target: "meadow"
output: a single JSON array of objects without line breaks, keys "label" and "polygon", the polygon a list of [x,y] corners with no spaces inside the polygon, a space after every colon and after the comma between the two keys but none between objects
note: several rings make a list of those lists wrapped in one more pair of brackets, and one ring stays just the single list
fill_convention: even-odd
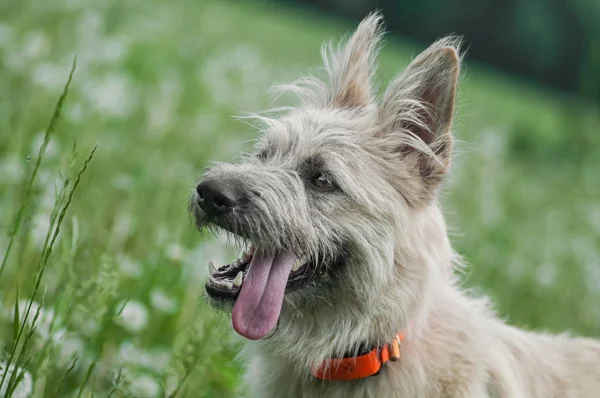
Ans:
[{"label": "meadow", "polygon": [[[209,309],[201,299],[209,259],[221,265],[235,256],[221,238],[198,234],[187,215],[187,200],[203,168],[212,160],[234,160],[258,132],[233,116],[280,104],[290,98],[274,103],[267,91],[273,83],[290,81],[318,63],[322,40],[338,39],[354,25],[296,9],[276,9],[267,5],[212,0],[168,2],[148,1],[32,0],[0,2],[0,307],[0,395],[19,397],[221,397],[234,396],[242,367],[235,359],[241,341],[232,334],[228,318]],[[474,294],[491,296],[500,315],[517,326],[539,330],[564,331],[600,338],[600,107],[473,64],[467,58],[454,132],[459,142],[452,175],[445,184],[442,201],[452,232],[452,242],[468,263],[461,280]],[[422,46],[388,36],[381,57],[380,78],[387,83]],[[57,106],[75,59],[77,64],[64,102]]]}]

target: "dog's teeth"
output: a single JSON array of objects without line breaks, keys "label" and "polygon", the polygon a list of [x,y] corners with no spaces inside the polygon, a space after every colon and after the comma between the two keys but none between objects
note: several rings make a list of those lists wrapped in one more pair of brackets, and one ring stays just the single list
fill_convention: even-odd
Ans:
[{"label": "dog's teeth", "polygon": [[211,278],[211,282],[212,282],[217,286],[231,290],[233,289],[233,285],[231,282],[227,281],[223,281],[215,280]]},{"label": "dog's teeth", "polygon": [[233,285],[236,287],[240,288],[242,284],[243,280],[243,272],[241,271],[240,270],[233,281]]},{"label": "dog's teeth", "polygon": [[217,272],[217,270],[213,262],[211,261],[210,260],[208,264],[209,268],[209,272],[211,276],[216,274]]},{"label": "dog's teeth", "polygon": [[242,260],[243,259],[240,258],[236,259],[235,264],[235,266],[240,266],[242,264]]},{"label": "dog's teeth", "polygon": [[292,272],[296,272],[302,266],[302,262],[299,258],[294,264],[292,268]]}]

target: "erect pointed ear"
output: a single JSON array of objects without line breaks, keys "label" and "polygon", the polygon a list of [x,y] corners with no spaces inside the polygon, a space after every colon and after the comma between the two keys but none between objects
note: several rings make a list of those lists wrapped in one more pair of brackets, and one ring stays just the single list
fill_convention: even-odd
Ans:
[{"label": "erect pointed ear", "polygon": [[383,127],[381,133],[390,144],[388,149],[395,151],[415,167],[428,189],[437,186],[449,168],[452,149],[452,136],[450,131],[455,105],[456,90],[460,69],[459,40],[455,38],[446,38],[438,41],[414,59],[412,63],[394,79],[386,91],[379,113],[380,121]]},{"label": "erect pointed ear", "polygon": [[375,71],[374,62],[382,35],[381,17],[378,13],[374,13],[362,20],[357,29],[347,42],[342,44],[335,50],[330,43],[322,47],[322,56],[325,68],[329,76],[329,81],[326,103],[330,106],[342,108],[360,107],[368,105],[372,98],[372,78]]}]

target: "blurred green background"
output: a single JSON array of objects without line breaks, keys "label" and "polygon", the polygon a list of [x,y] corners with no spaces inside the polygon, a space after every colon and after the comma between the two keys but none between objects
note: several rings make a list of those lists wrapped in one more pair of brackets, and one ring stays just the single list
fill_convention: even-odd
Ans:
[{"label": "blurred green background", "polygon": [[453,31],[465,38],[469,49],[470,58],[494,68],[524,76],[567,92],[579,94],[600,101],[600,0],[429,0],[417,1],[395,0],[281,0],[278,2],[304,5],[336,15],[358,19],[375,8],[384,10],[389,31],[421,41],[430,42]]},{"label": "blurred green background", "polygon": [[[473,293],[491,295],[501,316],[517,326],[600,337],[600,108],[598,104],[598,3],[593,1],[426,1],[273,2],[117,0],[0,0],[0,258],[4,258],[47,125],[70,70],[73,57],[77,54],[77,69],[55,134],[51,137],[0,280],[0,374],[17,374],[10,386],[14,396],[217,397],[236,396],[242,367],[234,359],[241,345],[226,316],[216,314],[201,301],[208,260],[223,264],[235,256],[220,239],[198,235],[187,215],[187,200],[203,167],[211,160],[232,160],[258,132],[231,116],[279,105],[267,93],[273,83],[290,81],[319,63],[319,47],[324,40],[338,40],[373,8],[382,8],[391,35],[386,37],[378,74],[384,84],[435,38],[450,33],[464,34],[467,54],[455,127],[458,153],[442,199],[455,246],[470,264],[461,279]],[[35,281],[47,231],[53,229],[53,210],[66,201],[60,194],[72,182],[94,144],[99,146],[72,200],[35,296]],[[15,313],[30,339],[16,346]],[[30,301],[33,309],[27,321],[22,317]]]}]

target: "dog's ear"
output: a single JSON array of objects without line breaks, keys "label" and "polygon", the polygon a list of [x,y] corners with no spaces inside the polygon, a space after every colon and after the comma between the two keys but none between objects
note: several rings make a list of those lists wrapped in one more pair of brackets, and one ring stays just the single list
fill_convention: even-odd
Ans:
[{"label": "dog's ear", "polygon": [[436,187],[449,168],[452,149],[452,138],[450,130],[455,106],[456,89],[460,70],[459,40],[455,38],[446,38],[436,42],[412,61],[409,66],[392,81],[384,95],[383,101],[379,109],[379,116],[382,127],[380,134],[384,135],[388,148],[396,152],[416,168],[428,188]]},{"label": "dog's ear", "polygon": [[357,29],[347,42],[340,44],[339,48],[333,48],[331,43],[326,44],[321,50],[324,65],[329,77],[328,93],[326,101],[329,106],[340,108],[362,107],[371,104],[372,94],[372,79],[375,71],[374,62],[382,35],[382,17],[377,13],[373,13],[361,21]]}]

